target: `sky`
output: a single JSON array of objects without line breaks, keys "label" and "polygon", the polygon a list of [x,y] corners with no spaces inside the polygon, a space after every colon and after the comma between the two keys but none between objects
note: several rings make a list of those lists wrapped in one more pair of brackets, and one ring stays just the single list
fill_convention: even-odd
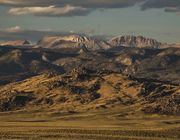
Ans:
[{"label": "sky", "polygon": [[32,41],[37,41],[44,36],[49,35],[56,35],[72,33],[76,33],[85,34],[91,36],[109,36],[107,37],[122,35],[141,35],[147,37],[156,39],[161,42],[174,43],[180,43],[180,0],[30,0],[0,0],[0,40],[7,40],[26,39]]}]

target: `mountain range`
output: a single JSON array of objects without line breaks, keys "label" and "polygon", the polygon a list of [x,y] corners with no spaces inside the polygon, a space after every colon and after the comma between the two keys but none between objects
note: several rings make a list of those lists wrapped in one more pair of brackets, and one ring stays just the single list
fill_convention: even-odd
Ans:
[{"label": "mountain range", "polygon": [[158,42],[157,40],[151,38],[147,38],[142,36],[133,36],[129,35],[121,36],[114,37],[110,39],[102,39],[94,37],[88,37],[88,36],[74,34],[74,35],[51,36],[45,36],[34,45],[29,42],[31,41],[23,40],[17,40],[4,42],[0,42],[0,45],[3,46],[31,46],[37,48],[47,48],[51,49],[68,48],[83,48],[89,50],[104,50],[119,46],[124,47],[146,48],[153,48],[158,49],[171,47],[178,48],[180,47],[180,44],[171,44]]},{"label": "mountain range", "polygon": [[166,47],[161,43],[153,39],[146,38],[141,36],[126,36],[116,37],[106,41],[104,40],[78,35],[69,35],[66,36],[43,37],[37,44],[33,45],[26,41],[19,41],[9,42],[0,45],[0,111],[3,112],[25,110],[36,110],[37,108],[48,111],[54,109],[57,111],[74,113],[105,109],[110,110],[115,107],[129,107],[128,114],[135,114],[139,112],[150,114],[180,115],[180,96],[180,48],[166,44]]},{"label": "mountain range", "polygon": [[132,36],[128,35],[124,36],[120,36],[114,37],[108,40],[97,39],[92,37],[88,37],[80,35],[68,35],[66,36],[62,36],[46,37],[42,38],[37,44],[36,47],[53,48],[53,49],[58,48],[82,48],[84,47],[89,50],[97,50],[104,49],[104,50],[119,46],[127,47],[146,48],[155,48],[155,49],[159,48],[178,47],[180,46],[177,44],[171,44],[158,42],[158,41],[154,39],[148,38],[141,36]]}]

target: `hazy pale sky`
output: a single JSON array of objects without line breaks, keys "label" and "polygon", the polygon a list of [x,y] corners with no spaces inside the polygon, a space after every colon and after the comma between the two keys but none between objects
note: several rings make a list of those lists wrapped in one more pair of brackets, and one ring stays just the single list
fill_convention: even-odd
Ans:
[{"label": "hazy pale sky", "polygon": [[[48,34],[69,32],[82,33],[90,35],[105,35],[109,36],[124,35],[142,35],[148,37],[154,38],[162,42],[180,43],[180,0],[147,0],[151,2],[144,3],[144,0],[102,0],[83,0],[87,2],[86,3],[79,0],[38,0],[43,2],[41,3],[34,0],[30,2],[24,0],[0,0],[0,40],[23,39],[34,40],[33,32],[37,36],[37,40],[44,35]],[[161,1],[165,2],[161,5]],[[39,36],[36,34],[41,34]]]}]

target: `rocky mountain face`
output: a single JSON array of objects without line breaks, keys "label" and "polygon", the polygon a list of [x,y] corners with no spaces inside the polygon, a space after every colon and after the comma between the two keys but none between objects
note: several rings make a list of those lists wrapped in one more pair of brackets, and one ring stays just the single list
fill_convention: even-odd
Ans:
[{"label": "rocky mountain face", "polygon": [[126,36],[121,36],[115,37],[109,40],[108,43],[112,46],[119,46],[130,47],[145,48],[160,48],[161,44],[161,43],[155,40],[156,39],[146,38],[142,36],[132,36],[128,35]]},{"label": "rocky mountain face", "polygon": [[59,36],[49,37],[45,37],[38,42],[36,47],[40,47],[53,49],[66,48],[73,48],[71,49],[78,48],[82,48],[84,47],[89,50],[93,50],[108,49],[111,47],[109,44],[104,41],[95,39],[93,39],[89,37],[78,35],[69,35],[65,36]]},{"label": "rocky mountain face", "polygon": [[112,47],[114,46],[118,47],[117,46],[129,47],[146,48],[152,48],[156,49],[169,48],[180,48],[180,44],[176,43],[178,44],[163,43],[159,42],[156,40],[151,38],[147,38],[142,36],[136,36],[127,35],[123,36],[120,36],[114,37],[106,42],[112,46]]}]

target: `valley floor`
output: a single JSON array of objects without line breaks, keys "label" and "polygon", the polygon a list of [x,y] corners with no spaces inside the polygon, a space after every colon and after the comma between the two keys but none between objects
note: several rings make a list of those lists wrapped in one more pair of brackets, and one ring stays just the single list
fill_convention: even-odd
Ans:
[{"label": "valley floor", "polygon": [[0,114],[0,139],[5,140],[22,140],[26,139],[37,140],[42,140],[46,139],[59,140],[176,140],[180,139],[180,117],[176,116],[145,115],[140,113],[137,115],[123,115],[123,113],[118,113],[118,111],[112,111],[102,110],[98,112],[81,113],[77,114],[60,114],[49,112],[42,113],[34,112],[25,112],[21,111],[17,112],[8,112]]}]

